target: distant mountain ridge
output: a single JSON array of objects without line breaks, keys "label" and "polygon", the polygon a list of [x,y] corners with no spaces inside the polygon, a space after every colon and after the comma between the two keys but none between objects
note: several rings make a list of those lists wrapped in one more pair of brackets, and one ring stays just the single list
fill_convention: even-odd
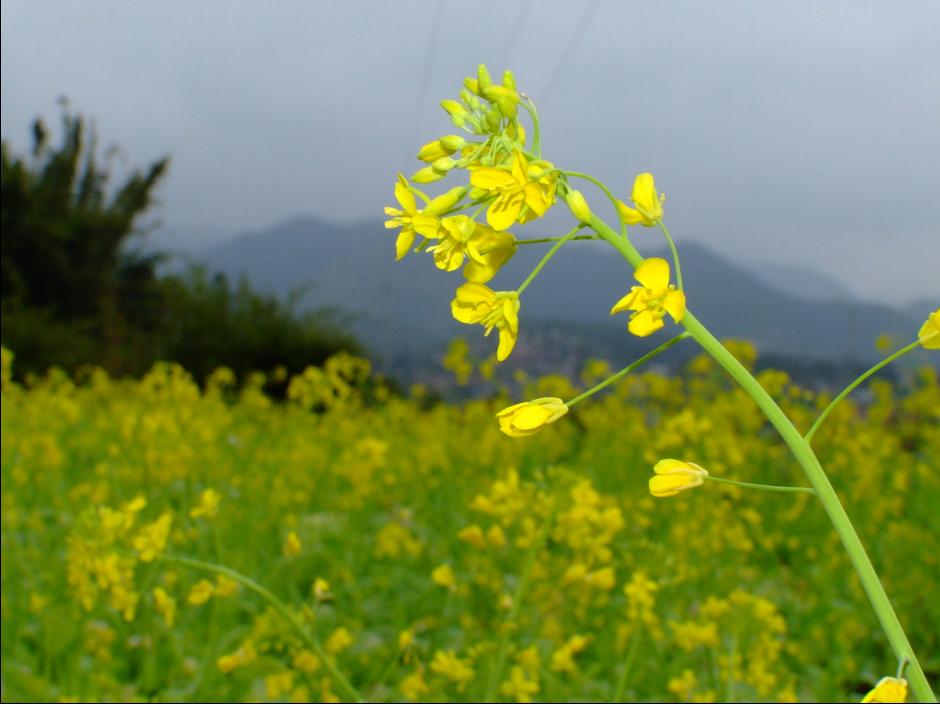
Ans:
[{"label": "distant mountain ridge", "polygon": [[[483,331],[459,324],[450,315],[450,300],[463,279],[458,272],[447,273],[436,269],[429,254],[411,253],[398,263],[394,259],[394,232],[386,231],[380,221],[338,226],[312,217],[297,217],[261,231],[251,232],[204,250],[198,259],[231,276],[246,275],[256,286],[281,294],[301,285],[311,285],[305,300],[312,306],[335,306],[353,315],[352,329],[384,360],[426,354],[433,348],[438,355],[445,341],[460,334],[474,339]],[[924,320],[886,305],[848,301],[810,301],[791,296],[697,243],[679,243],[690,309],[719,336],[751,340],[763,353],[833,362],[850,359],[861,363],[875,358],[875,339],[885,332],[909,340]],[[521,313],[520,356],[527,356],[527,329],[540,330],[546,323],[580,338],[586,351],[600,357],[612,351],[617,358],[646,345],[626,333],[626,315],[609,316],[609,307],[635,283],[624,261],[599,242],[573,242],[549,263],[523,296]],[[523,247],[490,285],[503,290],[517,287],[544,251],[540,246]],[[662,250],[648,255],[668,256]]]}]

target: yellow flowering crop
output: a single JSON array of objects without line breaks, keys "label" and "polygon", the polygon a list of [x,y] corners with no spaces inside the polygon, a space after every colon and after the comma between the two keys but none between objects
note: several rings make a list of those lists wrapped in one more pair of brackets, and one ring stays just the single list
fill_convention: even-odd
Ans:
[{"label": "yellow flowering crop", "polygon": [[610,311],[611,315],[625,311],[632,311],[628,327],[632,334],[642,337],[650,335],[663,327],[663,318],[667,312],[677,324],[682,321],[685,311],[685,295],[670,284],[670,271],[668,262],[659,258],[646,259],[635,271],[635,276],[641,285],[632,287],[630,292],[616,303]]}]

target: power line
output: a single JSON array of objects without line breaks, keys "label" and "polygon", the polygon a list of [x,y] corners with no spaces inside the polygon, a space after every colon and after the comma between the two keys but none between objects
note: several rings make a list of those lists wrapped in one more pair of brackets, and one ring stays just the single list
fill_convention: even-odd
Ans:
[{"label": "power line", "polygon": [[538,104],[543,108],[548,103],[578,46],[581,41],[591,19],[597,8],[600,4],[600,0],[593,0],[587,6],[571,39],[565,50],[561,53],[559,61],[546,84],[545,92],[538,97]]},{"label": "power line", "polygon": [[509,36],[509,45],[505,54],[506,58],[503,68],[508,69],[512,69],[511,63],[514,58],[516,48],[519,43],[516,39],[521,33],[532,5],[532,0],[526,0],[513,23]]},{"label": "power line", "polygon": [[436,0],[432,3],[433,7],[430,28],[430,33],[426,44],[421,76],[419,80],[417,97],[414,116],[415,134],[408,156],[412,158],[420,145],[422,122],[422,117],[424,113],[429,89],[437,46],[437,40],[442,22],[443,0]]}]

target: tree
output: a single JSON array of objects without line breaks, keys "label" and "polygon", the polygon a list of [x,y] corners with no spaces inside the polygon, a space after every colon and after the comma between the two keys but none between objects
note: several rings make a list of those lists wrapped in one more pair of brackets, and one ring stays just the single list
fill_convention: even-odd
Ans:
[{"label": "tree", "polygon": [[40,118],[34,121],[32,154],[26,158],[15,155],[5,140],[2,145],[2,185],[0,275],[3,315],[2,336],[4,344],[18,350],[18,365],[40,370],[54,362],[69,367],[88,362],[102,363],[112,372],[124,372],[134,365],[123,342],[136,331],[153,327],[160,294],[156,273],[159,255],[143,256],[128,249],[128,240],[140,232],[137,222],[154,203],[154,191],[167,172],[168,158],[158,159],[143,171],[135,170],[118,188],[109,189],[110,165],[99,163],[96,134],[87,128],[83,116],[71,114],[63,103],[61,145],[50,146],[48,129]]}]

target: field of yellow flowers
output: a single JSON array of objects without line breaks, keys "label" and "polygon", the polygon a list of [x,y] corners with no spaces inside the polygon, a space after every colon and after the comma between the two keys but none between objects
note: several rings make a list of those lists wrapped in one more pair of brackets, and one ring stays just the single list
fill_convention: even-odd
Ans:
[{"label": "field of yellow flowers", "polygon": [[[55,372],[24,387],[10,381],[11,355],[4,350],[2,402],[2,700],[210,700],[234,701],[441,700],[558,700],[777,701],[858,699],[897,665],[827,519],[812,495],[758,492],[713,482],[671,498],[652,498],[647,485],[655,461],[678,454],[734,480],[799,485],[802,473],[752,403],[703,356],[677,378],[637,373],[535,437],[514,440],[500,433],[494,414],[513,400],[505,396],[456,404],[434,403],[417,391],[406,398],[386,392],[362,361],[342,356],[291,381],[288,401],[276,404],[262,393],[260,375],[240,385],[222,369],[202,391],[180,368],[162,364],[140,381],[118,381],[94,371],[75,381]],[[814,443],[867,546],[930,678],[940,673],[940,550],[940,388],[935,370],[923,369],[902,390],[876,380],[864,409],[848,401],[828,421]],[[781,372],[765,371],[758,378],[804,430],[828,399],[797,387]],[[593,363],[578,381],[552,377],[526,381],[522,397],[570,396],[610,372]],[[750,364],[754,353],[738,344],[736,354]]]}]

